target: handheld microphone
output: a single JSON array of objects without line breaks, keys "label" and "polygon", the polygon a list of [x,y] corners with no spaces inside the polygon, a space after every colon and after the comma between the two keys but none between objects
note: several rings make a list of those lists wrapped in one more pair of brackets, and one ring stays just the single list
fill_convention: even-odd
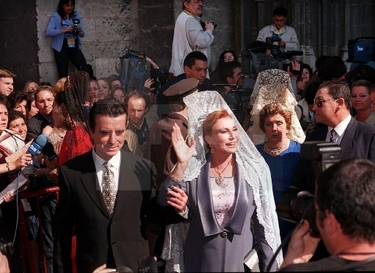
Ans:
[{"label": "handheld microphone", "polygon": [[43,148],[42,152],[43,152],[44,155],[48,157],[48,161],[49,159],[50,161],[57,157],[57,154],[55,153],[53,145],[48,141],[47,142]]},{"label": "handheld microphone", "polygon": [[46,136],[43,134],[41,134],[35,139],[29,147],[28,150],[28,152],[34,156],[38,156],[43,150],[44,146],[46,145],[48,141]]}]

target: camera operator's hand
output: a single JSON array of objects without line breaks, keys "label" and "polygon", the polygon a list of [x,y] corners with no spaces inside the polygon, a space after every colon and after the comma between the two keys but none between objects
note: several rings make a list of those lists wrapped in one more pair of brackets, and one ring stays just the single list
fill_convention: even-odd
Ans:
[{"label": "camera operator's hand", "polygon": [[283,262],[280,268],[281,269],[291,264],[303,263],[307,263],[311,259],[315,252],[319,242],[322,239],[310,236],[310,223],[305,219],[302,223],[298,224],[293,232],[289,242],[288,249]]},{"label": "camera operator's hand", "polygon": [[81,36],[82,32],[82,31],[81,27],[78,27],[78,36]]},{"label": "camera operator's hand", "polygon": [[287,71],[290,77],[292,77],[296,78],[300,73],[301,65],[299,61],[295,60],[291,62],[290,65],[287,66]]},{"label": "camera operator's hand", "polygon": [[266,39],[266,43],[269,45],[272,45],[273,43],[271,38],[267,37]]},{"label": "camera operator's hand", "polygon": [[61,30],[61,33],[65,33],[69,32],[72,33],[73,31],[73,26],[70,26],[66,27],[67,28]]},{"label": "camera operator's hand", "polygon": [[282,40],[278,42],[278,44],[280,48],[285,48],[286,44],[283,40]]},{"label": "camera operator's hand", "polygon": [[151,90],[153,90],[156,88],[151,88],[151,86],[154,82],[154,79],[150,78],[149,78],[147,79],[146,79],[144,83],[144,87],[145,87]]},{"label": "camera operator's hand", "polygon": [[214,24],[211,22],[206,21],[205,24],[205,29],[208,30],[208,29],[213,31],[214,29]]}]

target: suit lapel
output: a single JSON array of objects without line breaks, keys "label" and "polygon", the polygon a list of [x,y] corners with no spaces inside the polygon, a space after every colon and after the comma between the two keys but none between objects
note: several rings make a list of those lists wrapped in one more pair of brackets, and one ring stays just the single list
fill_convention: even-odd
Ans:
[{"label": "suit lapel", "polygon": [[[220,233],[223,229],[221,228],[216,220],[214,210],[209,178],[210,160],[209,156],[207,156],[207,162],[198,178],[196,187],[198,206],[203,229],[205,236],[208,236]],[[242,229],[248,209],[250,200],[247,199],[246,183],[243,183],[243,177],[238,168],[238,164],[236,164],[237,169],[235,178],[237,185],[236,199],[235,206],[232,217],[225,227],[225,230],[235,234],[241,234]]]},{"label": "suit lapel", "polygon": [[353,144],[355,143],[357,136],[358,138],[357,129],[357,121],[353,118],[352,117],[345,131],[342,140],[340,144],[341,150],[341,158],[349,158],[353,148]]},{"label": "suit lapel", "polygon": [[198,207],[203,229],[205,237],[220,233],[222,230],[218,224],[214,215],[213,204],[210,185],[209,187],[209,182],[210,158],[207,158],[207,164],[203,167],[201,172],[197,179],[196,184],[197,199]]},{"label": "suit lapel", "polygon": [[97,178],[96,172],[95,165],[93,160],[91,151],[87,153],[87,158],[85,158],[83,162],[88,162],[85,165],[86,168],[82,171],[82,174],[80,178],[81,181],[88,194],[96,205],[100,211],[108,217],[109,217],[109,214],[104,202],[100,188]]},{"label": "suit lapel", "polygon": [[134,181],[138,181],[136,177],[133,177],[134,170],[133,169],[133,165],[128,163],[130,163],[128,158],[125,152],[121,151],[121,158],[119,176],[118,187],[118,191],[116,196],[116,200],[114,206],[113,216],[115,216],[119,214],[123,208],[127,206],[127,201],[130,200],[131,189],[129,187],[133,180]]}]

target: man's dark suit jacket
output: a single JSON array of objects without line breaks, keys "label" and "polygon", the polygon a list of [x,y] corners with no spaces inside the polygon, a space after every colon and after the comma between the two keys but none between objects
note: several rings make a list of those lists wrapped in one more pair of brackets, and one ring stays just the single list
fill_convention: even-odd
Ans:
[{"label": "man's dark suit jacket", "polygon": [[72,272],[71,254],[71,240],[73,227],[77,238],[76,259],[78,273],[91,273],[96,268],[105,263],[111,268],[115,267],[126,266],[137,272],[140,260],[149,256],[148,244],[141,232],[145,221],[145,211],[149,200],[154,194],[156,172],[153,164],[149,161],[133,154],[121,150],[121,163],[118,190],[113,215],[109,215],[105,205],[96,175],[96,171],[91,151],[70,160],[61,166],[59,177],[60,196],[53,224],[55,245],[54,254],[54,272]]},{"label": "man's dark suit jacket", "polygon": [[38,113],[37,114],[30,118],[27,122],[27,133],[26,142],[31,141],[29,140],[36,139],[42,132],[43,128],[50,124],[50,123],[42,114]]},{"label": "man's dark suit jacket", "polygon": [[[341,159],[355,158],[368,159],[375,162],[375,126],[369,125],[365,123],[357,121],[352,117],[345,131],[340,144],[341,149],[340,158]],[[301,159],[295,169],[291,183],[292,186],[305,190],[307,190],[313,194],[315,193],[315,178],[313,165],[311,160]],[[324,142],[328,131],[328,126],[322,126],[307,134],[305,141],[320,141]]]}]

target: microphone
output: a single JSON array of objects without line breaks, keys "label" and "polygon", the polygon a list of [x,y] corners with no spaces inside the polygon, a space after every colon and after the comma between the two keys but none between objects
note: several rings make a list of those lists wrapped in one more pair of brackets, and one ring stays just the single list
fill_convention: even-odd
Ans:
[{"label": "microphone", "polygon": [[48,157],[48,161],[49,159],[50,161],[57,157],[57,154],[55,153],[53,145],[48,141],[47,142],[43,148],[42,152],[43,152],[44,155]]},{"label": "microphone", "polygon": [[35,139],[29,147],[28,150],[29,154],[30,153],[34,156],[38,156],[43,150],[44,146],[46,145],[48,141],[46,136],[43,134],[41,134]]}]

